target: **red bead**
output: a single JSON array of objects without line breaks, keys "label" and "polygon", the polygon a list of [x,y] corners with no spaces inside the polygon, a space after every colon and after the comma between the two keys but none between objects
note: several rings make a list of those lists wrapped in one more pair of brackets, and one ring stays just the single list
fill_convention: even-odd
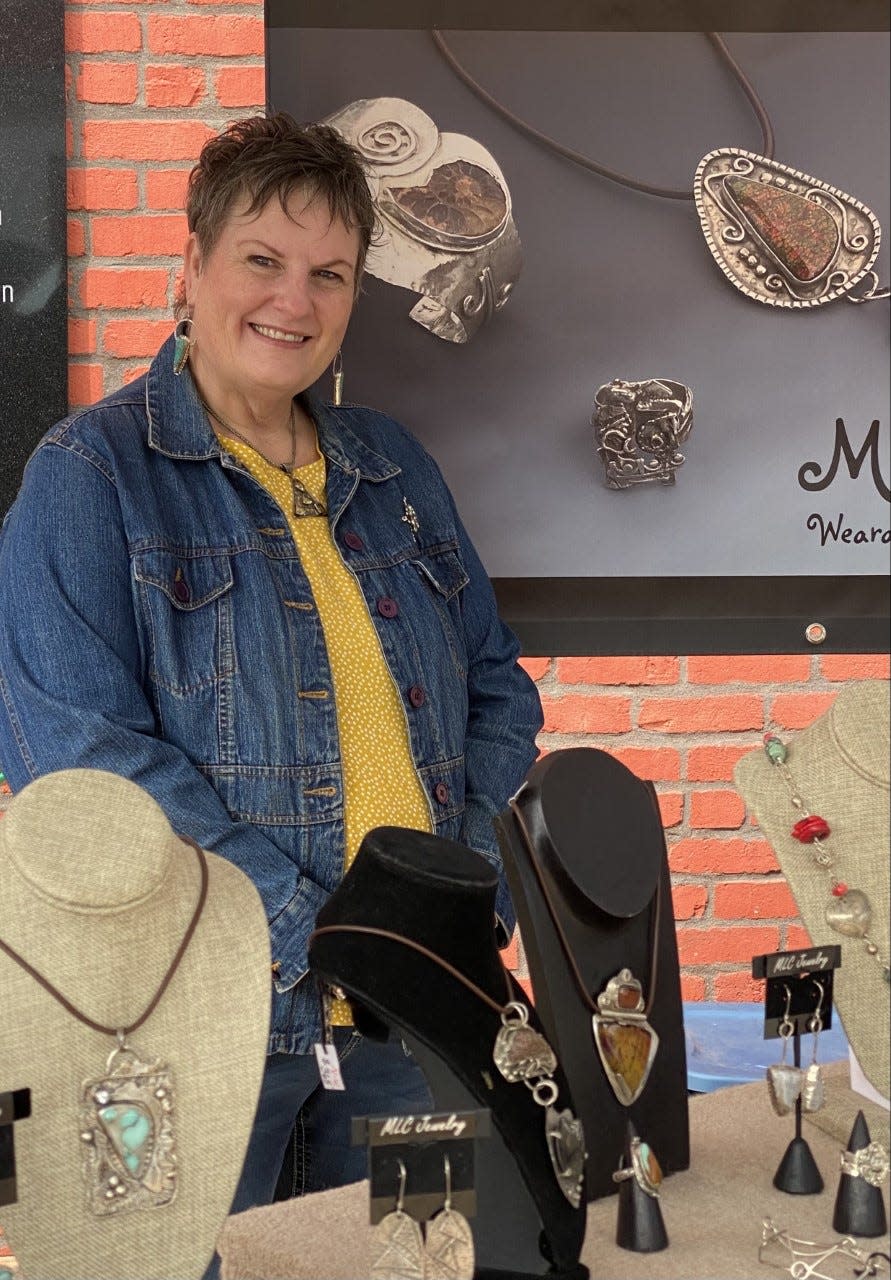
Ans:
[{"label": "red bead", "polygon": [[822,839],[829,835],[830,831],[829,825],[822,817],[814,815],[802,819],[793,826],[791,833],[793,837],[804,843],[811,843],[817,839]]},{"label": "red bead", "polygon": [[833,886],[831,891],[834,897],[843,897],[848,891],[848,885],[843,882],[838,882]]}]

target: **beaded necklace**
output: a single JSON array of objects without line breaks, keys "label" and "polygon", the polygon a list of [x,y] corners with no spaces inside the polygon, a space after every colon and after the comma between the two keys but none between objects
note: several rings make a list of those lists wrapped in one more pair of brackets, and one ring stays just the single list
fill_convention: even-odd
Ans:
[{"label": "beaded necklace", "polygon": [[891,969],[887,960],[880,955],[878,945],[869,934],[873,913],[869,899],[861,889],[851,888],[835,874],[836,857],[833,850],[825,846],[823,842],[831,833],[830,825],[823,817],[809,812],[787,763],[788,749],[781,739],[772,734],[765,734],[764,747],[767,757],[778,771],[789,794],[792,805],[802,815],[791,829],[791,835],[802,844],[813,846],[813,861],[827,873],[830,898],[824,912],[827,923],[832,929],[843,936],[862,939],[868,954],[877,960],[882,969],[885,982],[891,982]]}]

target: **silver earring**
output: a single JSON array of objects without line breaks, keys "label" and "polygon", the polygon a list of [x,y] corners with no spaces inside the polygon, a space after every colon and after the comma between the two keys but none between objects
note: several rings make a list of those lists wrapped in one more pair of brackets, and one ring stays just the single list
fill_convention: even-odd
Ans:
[{"label": "silver earring", "polygon": [[342,353],[340,349],[335,357],[332,367],[333,383],[333,405],[340,406],[342,401],[344,378]]},{"label": "silver earring", "polygon": [[784,985],[786,1000],[784,1015],[778,1029],[783,1044],[781,1061],[768,1067],[766,1074],[771,1104],[777,1115],[784,1116],[792,1109],[802,1091],[803,1083],[803,1073],[801,1069],[786,1062],[789,1041],[796,1027],[789,1017],[791,1005],[791,991],[788,985]]},{"label": "silver earring", "polygon": [[395,1210],[385,1215],[371,1231],[370,1280],[425,1280],[425,1258],[423,1237],[419,1223],[403,1210],[407,1173],[404,1161],[398,1159],[399,1185]]},{"label": "silver earring", "polygon": [[466,1218],[451,1206],[451,1174],[449,1156],[444,1154],[445,1190],[445,1201],[443,1209],[428,1222],[426,1229],[426,1261],[425,1280],[473,1280],[475,1259],[473,1238],[470,1226]]},{"label": "silver earring", "polygon": [[195,340],[191,337],[192,321],[188,316],[178,322],[174,330],[174,338],[173,373],[177,376],[181,375],[188,362],[191,348]]},{"label": "silver earring", "polygon": [[825,1098],[825,1087],[822,1071],[817,1062],[818,1039],[823,1026],[822,1014],[825,988],[818,980],[812,979],[819,993],[818,1004],[807,1025],[809,1030],[813,1035],[813,1049],[811,1062],[804,1074],[802,1090],[802,1109],[807,1112],[816,1112],[823,1106]]}]

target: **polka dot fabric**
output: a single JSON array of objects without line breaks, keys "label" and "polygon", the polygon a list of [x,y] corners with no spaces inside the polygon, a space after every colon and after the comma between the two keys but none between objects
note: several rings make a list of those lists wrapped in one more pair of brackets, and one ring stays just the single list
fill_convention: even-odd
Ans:
[{"label": "polka dot fabric", "polygon": [[[411,755],[404,709],[384,658],[380,643],[357,580],[344,564],[332,536],[327,517],[293,517],[292,488],[289,475],[264,460],[254,449],[234,439],[224,436],[223,444],[276,500],[285,514],[315,601],[324,633],[335,694],[343,776],[345,824],[344,871],[349,868],[367,831],[379,825],[393,825],[431,832],[431,812]],[[320,456],[314,462],[296,469],[294,473],[317,500],[325,501],[325,459]],[[338,1000],[333,1003],[331,1021],[336,1025],[350,1025],[352,1018],[348,1002]]]}]

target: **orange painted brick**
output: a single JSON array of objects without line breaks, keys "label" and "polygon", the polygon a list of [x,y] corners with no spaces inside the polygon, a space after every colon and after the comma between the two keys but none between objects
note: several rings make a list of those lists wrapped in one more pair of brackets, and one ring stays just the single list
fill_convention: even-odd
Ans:
[{"label": "orange painted brick", "polygon": [[524,657],[519,659],[519,664],[526,673],[535,681],[539,680],[549,671],[551,660],[549,657]]},{"label": "orange painted brick", "polygon": [[683,1001],[703,1001],[706,997],[706,992],[705,979],[697,975],[681,974],[681,996]]},{"label": "orange painted brick", "polygon": [[777,950],[779,942],[779,929],[771,926],[747,926],[725,928],[705,927],[682,927],[677,930],[679,958],[682,966],[749,962],[752,956]]},{"label": "orange painted brick", "polygon": [[679,658],[670,657],[640,657],[567,657],[557,659],[556,674],[559,681],[566,684],[640,685],[677,684],[680,668]]},{"label": "orange painted brick", "polygon": [[811,724],[830,707],[836,696],[835,692],[827,693],[808,693],[779,695],[774,699],[769,712],[770,720],[780,728],[791,729],[805,728]]},{"label": "orange painted brick", "polygon": [[723,790],[695,791],[691,794],[690,815],[690,828],[737,829],[743,825],[745,818],[745,805],[736,791]]},{"label": "orange painted brick", "polygon": [[222,106],[233,107],[262,106],[265,102],[265,70],[262,65],[252,66],[224,67],[216,74],[214,87],[217,100]]},{"label": "orange painted brick", "polygon": [[610,747],[610,753],[639,778],[654,781],[676,781],[680,779],[680,753],[673,748]]},{"label": "orange painted brick", "polygon": [[508,945],[499,952],[505,967],[512,971],[516,971],[519,963],[518,948],[518,936],[515,930],[514,935]]},{"label": "orange painted brick", "polygon": [[673,841],[669,851],[669,861],[672,871],[691,874],[720,874],[771,873],[779,869],[772,849],[766,841],[737,838],[698,838],[692,837]]},{"label": "orange painted brick", "polygon": [[79,294],[82,305],[88,308],[98,308],[163,307],[167,305],[169,277],[168,272],[162,269],[118,269],[91,267],[85,271],[80,282]]},{"label": "orange painted brick", "polygon": [[67,219],[67,257],[82,256],[85,252],[85,227],[81,221],[74,219]]},{"label": "orange painted brick", "polygon": [[84,53],[95,53],[115,51],[136,52],[143,46],[139,19],[135,14],[107,12],[79,13],[65,14],[65,51]]},{"label": "orange painted brick", "polygon": [[753,978],[750,969],[731,973],[717,973],[714,978],[715,997],[717,1001],[726,1002],[742,1002],[761,1003],[764,998],[764,982]]},{"label": "orange painted brick", "polygon": [[693,655],[687,659],[687,679],[689,683],[717,684],[738,682],[743,683],[754,683],[807,682],[810,672],[810,654],[795,655]]},{"label": "orange painted brick", "polygon": [[104,62],[83,62],[77,79],[76,94],[78,100],[92,103],[111,104],[129,104],[135,102],[137,95],[137,67],[135,63],[114,63]]},{"label": "orange painted brick", "polygon": [[621,733],[631,729],[630,699],[618,697],[591,697],[575,694],[557,698],[543,697],[544,724],[543,731],[547,733]]},{"label": "orange painted brick", "polygon": [[799,914],[795,901],[787,884],[783,881],[727,881],[714,885],[713,912],[716,919],[748,919],[752,920],[797,918]]},{"label": "orange painted brick", "polygon": [[[789,924],[785,929],[780,949],[788,951],[805,949],[814,945],[807,929],[801,924]],[[831,942],[831,937],[822,940]]]},{"label": "orange painted brick", "polygon": [[679,825],[683,819],[684,797],[682,793],[658,793],[657,798],[661,821],[664,828],[669,828]]},{"label": "orange painted brick", "polygon": [[124,384],[128,384],[147,372],[150,366],[147,364],[139,364],[129,368],[124,372],[122,380]]},{"label": "orange painted brick", "polygon": [[147,105],[152,108],[195,105],[203,98],[206,88],[206,78],[203,69],[193,66],[165,65],[148,65],[145,74],[145,92]]},{"label": "orange painted brick", "polygon": [[168,210],[184,210],[189,173],[189,169],[152,169],[147,173],[146,190],[146,204],[149,209]]},{"label": "orange painted brick", "polygon": [[94,320],[77,319],[69,317],[68,322],[68,352],[69,356],[92,354],[96,349],[97,326]]},{"label": "orange painted brick", "polygon": [[686,920],[700,918],[704,915],[708,902],[708,891],[704,886],[696,885],[675,885],[672,890],[673,912],[675,920]]},{"label": "orange painted brick", "polygon": [[74,168],[69,166],[67,173],[67,205],[70,210],[127,210],[136,208],[138,200],[137,176],[134,170],[128,169],[92,168]]},{"label": "orange painted brick", "polygon": [[89,159],[132,159],[144,161],[194,160],[207,140],[214,135],[214,131],[199,121],[130,121],[86,120],[83,129],[83,155]]},{"label": "orange painted brick", "polygon": [[652,731],[670,733],[705,732],[722,732],[761,728],[763,721],[763,712],[760,698],[749,695],[730,695],[719,697],[649,699],[644,701],[638,719],[640,728]]},{"label": "orange painted brick", "polygon": [[687,763],[686,776],[689,781],[732,781],[734,767],[743,756],[750,753],[757,744],[741,746],[702,746],[690,748],[687,754]]},{"label": "orange painted brick", "polygon": [[94,218],[92,222],[92,240],[93,254],[98,257],[157,256],[180,256],[187,237],[187,225],[184,215],[175,216],[169,215],[139,216],[133,215],[128,217]]},{"label": "orange painted brick", "polygon": [[73,122],[69,118],[65,123],[66,149],[66,158],[70,160],[74,155],[75,151],[74,130]]},{"label": "orange painted brick", "polygon": [[848,655],[844,654],[827,654],[820,657],[820,670],[824,678],[833,681],[841,681],[859,679],[889,679],[891,675],[891,657],[887,654]]},{"label": "orange painted brick", "polygon": [[91,405],[103,396],[103,370],[100,364],[69,364],[68,371],[68,402],[73,407]]},{"label": "orange painted brick", "polygon": [[[188,0],[188,3],[195,5],[220,6],[231,3],[231,0]],[[260,5],[264,3],[264,0],[240,0],[240,3],[244,6],[252,4]]]},{"label": "orange painted brick", "polygon": [[103,334],[103,348],[108,354],[120,357],[154,356],[161,344],[170,336],[171,324],[169,320],[154,321],[122,319],[109,321],[105,326]]},{"label": "orange painted brick", "polygon": [[232,16],[152,16],[148,20],[149,47],[154,54],[186,54],[192,56],[218,56],[264,55],[264,26],[261,18]]}]

